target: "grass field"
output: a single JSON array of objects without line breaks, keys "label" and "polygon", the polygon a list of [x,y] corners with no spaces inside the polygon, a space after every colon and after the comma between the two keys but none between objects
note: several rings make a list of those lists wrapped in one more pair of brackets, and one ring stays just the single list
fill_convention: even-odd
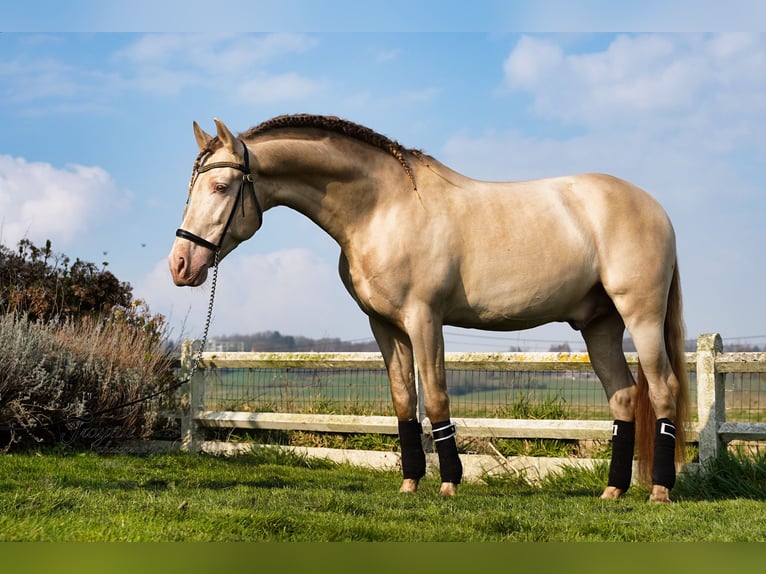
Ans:
[{"label": "grass field", "polygon": [[551,477],[537,488],[518,478],[493,479],[484,484],[463,484],[454,500],[438,497],[438,479],[425,478],[417,495],[398,494],[399,473],[362,470],[266,449],[231,459],[181,453],[135,456],[74,452],[62,448],[50,451],[0,455],[0,541],[305,541],[471,542],[586,541],[766,541],[766,462],[760,458],[746,461],[729,457],[718,462],[709,479],[682,477],[675,491],[675,505],[649,505],[646,491],[634,487],[619,501],[602,501],[597,497],[605,481],[606,465],[596,471],[574,471]]}]

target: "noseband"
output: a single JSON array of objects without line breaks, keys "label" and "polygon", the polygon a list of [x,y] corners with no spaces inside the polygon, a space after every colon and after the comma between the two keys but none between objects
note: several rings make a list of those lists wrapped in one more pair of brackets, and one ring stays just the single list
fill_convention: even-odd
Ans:
[{"label": "noseband", "polygon": [[215,162],[195,168],[190,184],[187,205],[191,197],[191,192],[198,175],[216,168],[230,168],[240,171],[243,175],[232,210],[224,227],[218,244],[213,243],[193,233],[182,228],[178,228],[176,232],[177,237],[188,240],[198,245],[211,250],[217,254],[220,250],[227,232],[232,222],[237,208],[237,204],[241,202],[242,216],[245,217],[245,208],[243,194],[244,187],[248,184],[259,219],[259,227],[262,222],[262,209],[254,189],[254,178],[249,167],[249,153],[246,145],[242,142],[244,151],[242,164],[231,162]]}]

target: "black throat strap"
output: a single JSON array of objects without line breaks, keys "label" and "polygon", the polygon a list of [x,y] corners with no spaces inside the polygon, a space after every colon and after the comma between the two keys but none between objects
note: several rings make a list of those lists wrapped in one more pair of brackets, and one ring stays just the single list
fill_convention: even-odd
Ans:
[{"label": "black throat strap", "polygon": [[182,228],[177,229],[176,236],[183,239],[188,240],[198,245],[216,252],[220,250],[227,232],[232,222],[237,209],[237,204],[241,203],[242,216],[245,217],[245,209],[243,193],[244,187],[248,185],[258,217],[260,228],[263,218],[263,213],[254,188],[254,178],[249,167],[249,153],[246,145],[242,141],[243,149],[243,163],[227,162],[215,162],[201,166],[194,173],[190,187],[190,191],[199,174],[218,168],[231,168],[239,171],[243,174],[234,204],[221,234],[220,239],[217,244]]}]

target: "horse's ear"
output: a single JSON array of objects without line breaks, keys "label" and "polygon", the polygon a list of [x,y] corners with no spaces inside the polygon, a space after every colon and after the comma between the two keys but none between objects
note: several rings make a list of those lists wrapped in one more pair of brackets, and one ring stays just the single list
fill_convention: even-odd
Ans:
[{"label": "horse's ear", "polygon": [[216,118],[213,118],[217,128],[217,137],[222,143],[225,149],[233,153],[236,153],[236,139],[224,123]]},{"label": "horse's ear", "polygon": [[207,149],[208,144],[213,138],[208,134],[194,121],[193,126],[194,130],[194,134],[198,145],[201,151]]}]

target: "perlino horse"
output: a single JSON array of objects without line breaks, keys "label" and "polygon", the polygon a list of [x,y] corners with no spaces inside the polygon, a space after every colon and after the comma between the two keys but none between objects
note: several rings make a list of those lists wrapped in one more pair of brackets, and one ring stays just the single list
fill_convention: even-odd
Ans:
[{"label": "perlino horse", "polygon": [[[593,367],[606,392],[614,422],[613,451],[604,498],[617,498],[631,486],[634,449],[638,446],[640,478],[652,484],[650,500],[667,502],[684,454],[688,399],[680,289],[674,230],[665,212],[653,198],[632,184],[608,175],[588,174],[521,182],[491,183],[472,179],[453,171],[425,153],[410,149],[365,127],[335,117],[294,115],[273,118],[235,137],[218,119],[216,138],[193,125],[200,152],[195,163],[184,218],[168,260],[175,284],[196,286],[205,282],[210,267],[257,231],[267,210],[281,204],[304,214],[327,232],[341,247],[339,271],[344,285],[369,320],[387,368],[395,412],[398,419],[404,492],[415,492],[426,467],[419,422],[416,417],[415,359],[422,379],[426,414],[430,420],[439,462],[442,496],[454,495],[463,475],[445,381],[443,325],[493,330],[518,330],[563,320],[582,333]],[[639,355],[638,377],[635,381],[621,349],[626,327]]]}]

